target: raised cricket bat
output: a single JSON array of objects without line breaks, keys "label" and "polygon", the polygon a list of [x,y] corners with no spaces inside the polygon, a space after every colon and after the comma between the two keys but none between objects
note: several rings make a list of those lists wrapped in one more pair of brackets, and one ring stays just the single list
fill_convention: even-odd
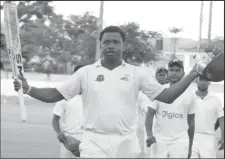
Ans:
[{"label": "raised cricket bat", "polygon": [[[22,58],[21,47],[19,29],[20,28],[19,24],[17,12],[17,7],[15,3],[5,1],[3,8],[4,10],[4,18],[5,32],[5,36],[7,48],[8,56],[9,54],[9,59],[11,64],[13,76],[14,79],[17,79],[17,75],[25,73],[24,72],[23,63]],[[21,117],[23,122],[25,122],[27,120],[27,116],[26,109],[24,102],[23,92],[22,87],[18,92],[20,107]]]}]

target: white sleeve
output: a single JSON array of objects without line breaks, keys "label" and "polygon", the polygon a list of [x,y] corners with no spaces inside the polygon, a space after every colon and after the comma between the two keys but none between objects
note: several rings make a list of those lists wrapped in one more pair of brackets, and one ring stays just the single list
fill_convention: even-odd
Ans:
[{"label": "white sleeve", "polygon": [[165,89],[163,85],[159,84],[154,78],[145,71],[144,70],[140,70],[140,78],[139,83],[140,81],[140,87],[141,91],[153,101],[154,101],[157,96]]},{"label": "white sleeve", "polygon": [[138,104],[141,110],[146,112],[147,114],[147,109],[151,104],[152,106],[152,101],[145,95],[141,92],[139,93]]},{"label": "white sleeve", "polygon": [[221,100],[217,97],[215,95],[215,99],[216,105],[215,103],[216,113],[216,117],[219,118],[224,117],[224,112]]},{"label": "white sleeve", "polygon": [[86,71],[86,67],[83,67],[81,68],[70,77],[69,80],[55,88],[62,94],[62,95],[66,100],[70,100],[71,99],[77,95],[81,94],[82,92],[82,82]]},{"label": "white sleeve", "polygon": [[62,116],[63,113],[65,108],[66,102],[67,101],[64,100],[60,101],[56,103],[52,113],[58,116]]},{"label": "white sleeve", "polygon": [[157,110],[159,103],[159,101],[155,100],[155,102],[154,100],[150,106],[149,104],[149,107],[155,110]]}]

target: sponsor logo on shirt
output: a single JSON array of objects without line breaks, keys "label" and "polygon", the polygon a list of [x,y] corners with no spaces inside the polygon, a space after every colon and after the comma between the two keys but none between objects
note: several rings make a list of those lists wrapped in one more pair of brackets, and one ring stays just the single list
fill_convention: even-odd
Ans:
[{"label": "sponsor logo on shirt", "polygon": [[166,118],[170,119],[176,118],[183,119],[183,114],[176,113],[174,112],[162,111],[162,117],[168,117]]},{"label": "sponsor logo on shirt", "polygon": [[98,75],[95,81],[101,82],[104,81],[105,77],[104,79],[104,75]]},{"label": "sponsor logo on shirt", "polygon": [[130,78],[129,74],[125,74],[124,77],[120,78],[122,79],[120,80],[129,81],[129,76]]}]

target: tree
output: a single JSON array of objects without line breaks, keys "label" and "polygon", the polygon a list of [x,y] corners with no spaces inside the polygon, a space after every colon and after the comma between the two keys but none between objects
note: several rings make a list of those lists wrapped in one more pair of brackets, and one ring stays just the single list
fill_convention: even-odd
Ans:
[{"label": "tree", "polygon": [[94,16],[87,12],[85,14],[81,16],[75,15],[71,15],[68,21],[66,21],[66,23],[65,27],[68,37],[72,40],[69,48],[70,50],[71,55],[80,56],[81,58],[80,64],[81,63],[92,63],[94,62],[96,46],[96,40],[97,36],[94,34],[93,33],[97,31],[97,17]]},{"label": "tree", "polygon": [[[211,47],[221,48],[219,49],[224,50],[224,40],[225,39],[221,38],[216,37],[216,38],[212,40],[211,45]],[[200,52],[205,52],[205,49],[209,48],[209,46],[207,40],[208,39],[204,39],[200,47]],[[198,48],[197,43],[195,46],[190,48],[186,48],[185,51],[194,52],[198,51],[197,50],[197,46]]]},{"label": "tree", "polygon": [[[43,46],[46,47],[46,45],[51,48],[51,40],[49,40],[47,36],[43,35],[46,33],[47,27],[45,24],[46,21],[54,15],[53,9],[50,5],[50,1],[11,1],[17,3],[17,9],[18,17],[20,25],[20,35],[21,43],[22,55],[25,60],[24,63],[24,69],[26,70],[28,66],[27,64],[32,56],[39,53],[39,46]],[[1,9],[3,8],[2,6]]]},{"label": "tree", "polygon": [[[21,25],[31,22],[33,17],[34,16],[39,19],[43,19],[47,20],[49,18],[53,15],[55,14],[53,10],[53,7],[49,5],[53,1],[10,1],[17,4],[17,11],[20,24]],[[0,7],[2,10],[3,8],[3,6]]]},{"label": "tree", "polygon": [[[88,64],[93,63],[95,60],[97,30],[98,30],[97,23],[98,18],[87,12],[83,15],[70,15],[69,19],[65,20],[62,15],[55,14],[50,4],[51,1],[19,1],[18,4],[18,15],[21,27],[20,30],[20,34],[22,50],[22,54],[25,60],[25,63],[28,63],[34,55],[38,56],[40,59],[38,66],[42,67],[40,62],[47,57],[52,58],[57,62],[57,66],[61,65],[65,65],[65,74],[69,65]],[[126,48],[123,55],[124,61],[131,60],[138,63],[147,62],[150,60],[154,59],[155,54],[157,53],[151,42],[152,39],[162,39],[161,34],[153,31],[147,31],[141,30],[139,25],[135,23],[129,23],[121,26],[121,27],[127,35]],[[38,70],[43,71],[44,67]]]},{"label": "tree", "polygon": [[157,32],[151,31],[147,31],[141,30],[139,25],[137,23],[131,22],[133,23],[130,23],[123,25],[120,26],[123,31],[125,32],[126,36],[126,48],[123,55],[124,60],[128,62],[128,61],[132,61],[136,63],[140,63],[147,62],[154,59],[154,57],[156,53],[152,44],[151,41],[153,39],[161,38],[163,36]]},{"label": "tree", "polygon": [[174,27],[171,27],[170,29],[169,27],[169,31],[172,35],[173,34],[174,37],[171,38],[172,46],[173,50],[172,48],[173,53],[171,58],[173,59],[176,58],[176,54],[175,56],[176,52],[176,48],[178,40],[180,40],[175,36],[184,29],[180,28]]}]

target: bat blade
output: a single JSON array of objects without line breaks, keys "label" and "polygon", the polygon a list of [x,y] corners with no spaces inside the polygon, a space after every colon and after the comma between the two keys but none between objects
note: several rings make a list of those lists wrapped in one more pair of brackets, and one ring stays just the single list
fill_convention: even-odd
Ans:
[{"label": "bat blade", "polygon": [[[22,57],[21,48],[20,38],[19,31],[19,24],[17,12],[17,7],[15,3],[5,1],[3,8],[4,12],[4,19],[5,31],[5,35],[7,50],[12,69],[13,76],[16,80],[18,74],[22,75],[24,72]],[[27,120],[27,116],[26,109],[24,102],[23,91],[21,88],[18,92],[20,106],[22,122]]]}]

